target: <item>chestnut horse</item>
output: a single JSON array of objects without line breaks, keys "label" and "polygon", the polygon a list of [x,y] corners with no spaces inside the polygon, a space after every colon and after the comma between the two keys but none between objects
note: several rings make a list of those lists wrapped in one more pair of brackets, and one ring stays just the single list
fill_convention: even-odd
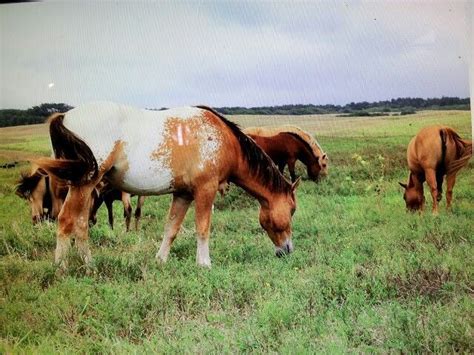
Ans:
[{"label": "chestnut horse", "polygon": [[92,260],[88,244],[88,230],[87,215],[91,204],[90,193],[104,177],[115,187],[127,192],[142,195],[174,194],[161,245],[156,257],[163,262],[167,260],[171,245],[177,234],[190,204],[194,199],[197,242],[197,265],[211,266],[208,247],[211,211],[216,192],[231,182],[241,187],[258,200],[261,206],[259,220],[275,246],[277,256],[292,252],[293,246],[291,236],[291,219],[296,207],[294,192],[299,180],[292,185],[286,180],[268,156],[246,135],[234,124],[215,111],[205,106],[177,108],[160,111],[143,110],[106,102],[98,102],[78,107],[64,114],[54,114],[50,120],[50,135],[56,159],[43,158],[37,161],[38,165],[56,177],[68,181],[70,189],[59,217],[55,260],[62,268],[66,267],[66,256],[73,236],[79,253],[87,265]]},{"label": "chestnut horse", "polygon": [[243,131],[252,138],[270,157],[276,164],[282,173],[287,164],[292,181],[296,181],[295,164],[297,159],[306,165],[308,176],[311,180],[316,181],[322,176],[326,176],[328,172],[328,158],[317,141],[308,133],[297,127],[288,125],[273,127],[249,127]]},{"label": "chestnut horse", "polygon": [[457,172],[463,167],[468,164],[469,160],[472,155],[472,141],[461,139],[459,135],[451,128],[443,126],[432,126],[423,128],[410,142],[407,151],[407,159],[410,172],[407,184],[399,183],[405,190],[404,195],[407,209],[412,211],[423,210],[425,202],[423,188],[423,182],[426,180],[430,188],[433,202],[432,211],[434,214],[438,214],[438,203],[442,197],[442,185],[444,176],[446,175],[447,187],[446,199],[447,203],[447,209],[450,209],[452,200],[452,192],[455,184]]},{"label": "chestnut horse", "polygon": [[19,181],[15,188],[15,194],[20,197],[26,200],[30,206],[31,210],[31,216],[33,224],[37,223],[44,220],[55,220],[58,216],[68,191],[68,187],[66,185],[62,184],[54,177],[50,177],[44,172],[39,171],[37,168],[33,168],[30,173],[22,173]]},{"label": "chestnut horse", "polygon": [[[68,192],[69,187],[54,177],[46,174],[34,168],[31,173],[22,173],[15,190],[16,195],[26,200],[30,205],[33,224],[37,223],[44,220],[56,220],[58,216]],[[96,214],[102,203],[105,202],[108,212],[110,226],[113,230],[113,212],[112,203],[116,200],[122,200],[124,207],[124,216],[126,220],[126,230],[129,231],[132,211],[130,194],[112,188],[107,184],[101,183],[102,186],[92,191],[93,205],[90,213],[89,220],[92,224],[96,224],[97,220]],[[141,216],[141,208],[143,204],[144,197],[140,196],[137,203],[137,207],[135,213],[135,228],[138,230],[139,221]]]}]

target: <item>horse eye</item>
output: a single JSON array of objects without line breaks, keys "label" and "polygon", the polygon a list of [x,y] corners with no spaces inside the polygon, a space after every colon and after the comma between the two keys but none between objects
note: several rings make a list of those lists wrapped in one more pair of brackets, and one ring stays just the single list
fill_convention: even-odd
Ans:
[{"label": "horse eye", "polygon": [[292,208],[291,211],[291,215],[293,216],[296,210],[296,208]]}]

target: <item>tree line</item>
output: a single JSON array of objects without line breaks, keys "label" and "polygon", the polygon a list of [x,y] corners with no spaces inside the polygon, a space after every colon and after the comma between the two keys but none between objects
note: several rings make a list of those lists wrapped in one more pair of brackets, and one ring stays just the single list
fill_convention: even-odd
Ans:
[{"label": "tree line", "polygon": [[224,107],[215,109],[223,114],[272,115],[298,115],[321,114],[337,114],[355,116],[368,116],[383,113],[387,114],[394,112],[401,114],[405,114],[414,113],[418,110],[446,110],[450,109],[459,110],[470,110],[470,98],[449,97],[433,98],[412,98],[408,97],[374,102],[352,102],[345,105],[335,105],[331,104],[321,105],[307,104],[253,107],[248,108],[244,107]]},{"label": "tree line", "polygon": [[[337,114],[341,116],[374,116],[394,114],[412,114],[419,110],[470,110],[470,103],[469,98],[448,97],[434,98],[412,98],[408,97],[374,102],[352,102],[345,105],[336,105],[330,104],[322,105],[306,104],[252,107],[249,108],[237,106],[215,108],[218,112],[228,115],[244,114],[249,115],[299,115],[322,114]],[[0,109],[0,127],[44,123],[48,116],[56,112],[66,112],[74,107],[64,103],[44,103],[24,110],[12,109]]]},{"label": "tree line", "polygon": [[14,126],[19,125],[26,125],[33,124],[44,123],[47,118],[52,114],[56,112],[65,112],[73,108],[72,106],[62,103],[43,103],[43,104],[29,108],[25,110],[15,109],[4,109],[0,110],[0,127]]}]

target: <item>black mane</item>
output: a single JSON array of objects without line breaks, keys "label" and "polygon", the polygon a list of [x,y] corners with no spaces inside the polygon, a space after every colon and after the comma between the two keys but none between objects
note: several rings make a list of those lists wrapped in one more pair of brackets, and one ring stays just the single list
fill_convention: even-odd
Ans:
[{"label": "black mane", "polygon": [[292,136],[302,143],[309,152],[316,160],[317,161],[319,161],[319,157],[314,154],[312,148],[308,142],[296,133],[292,132],[280,132],[282,133],[286,133]]},{"label": "black mane", "polygon": [[39,182],[44,176],[38,171],[34,171],[36,172],[32,174],[28,173],[21,173],[21,176],[15,188],[15,194],[22,198],[27,199],[29,198],[31,194],[36,188]]},{"label": "black mane", "polygon": [[237,139],[240,145],[242,153],[243,153],[248,163],[251,172],[254,176],[258,176],[264,184],[268,186],[275,192],[284,192],[286,193],[291,191],[291,184],[285,179],[269,156],[248,136],[244,134],[236,123],[230,121],[210,107],[204,106],[195,106],[198,108],[209,111],[220,118],[230,129]]}]

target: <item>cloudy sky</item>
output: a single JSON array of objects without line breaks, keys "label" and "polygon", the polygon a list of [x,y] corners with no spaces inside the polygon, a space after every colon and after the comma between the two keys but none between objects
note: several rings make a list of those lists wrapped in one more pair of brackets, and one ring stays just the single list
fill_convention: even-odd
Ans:
[{"label": "cloudy sky", "polygon": [[94,100],[109,100],[147,108],[196,104],[216,106],[244,106],[275,105],[292,103],[343,104],[353,101],[374,101],[406,96],[429,97],[452,96],[469,97],[469,56],[472,38],[468,15],[471,11],[467,2],[454,1],[428,2],[363,2],[357,1],[311,2],[283,1],[273,2],[251,1],[166,2],[62,3],[49,2],[0,5],[0,108],[25,108],[44,102],[64,102],[75,105]]}]

